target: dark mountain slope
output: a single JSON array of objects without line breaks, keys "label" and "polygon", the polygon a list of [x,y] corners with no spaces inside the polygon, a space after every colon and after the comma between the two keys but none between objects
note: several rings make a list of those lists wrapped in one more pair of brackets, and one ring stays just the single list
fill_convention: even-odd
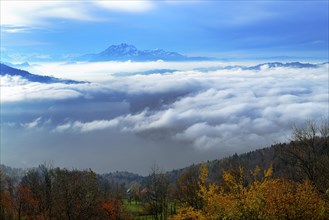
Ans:
[{"label": "dark mountain slope", "polygon": [[22,70],[11,67],[7,65],[1,63],[0,66],[0,76],[6,76],[4,75],[15,76],[19,76],[31,82],[48,83],[62,83],[71,84],[82,83],[77,81],[72,80],[68,80],[62,79],[57,78],[48,76],[43,76],[30,73],[27,71]]}]

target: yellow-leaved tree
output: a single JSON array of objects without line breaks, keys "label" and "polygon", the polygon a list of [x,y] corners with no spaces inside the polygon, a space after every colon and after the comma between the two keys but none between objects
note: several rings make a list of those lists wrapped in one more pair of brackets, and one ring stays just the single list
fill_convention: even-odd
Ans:
[{"label": "yellow-leaved tree", "polygon": [[[270,167],[261,174],[261,170],[258,166],[249,173],[242,167],[234,170],[232,169],[223,172],[223,181],[221,184],[211,183],[208,180],[208,171],[206,165],[202,164],[199,179],[199,195],[203,201],[203,205],[202,209],[196,210],[191,207],[184,207],[180,213],[171,218],[172,220],[203,219],[329,219],[328,201],[322,198],[313,185],[308,181],[301,183],[286,179],[272,178],[273,168]],[[253,180],[249,181],[245,181],[251,172]]]}]

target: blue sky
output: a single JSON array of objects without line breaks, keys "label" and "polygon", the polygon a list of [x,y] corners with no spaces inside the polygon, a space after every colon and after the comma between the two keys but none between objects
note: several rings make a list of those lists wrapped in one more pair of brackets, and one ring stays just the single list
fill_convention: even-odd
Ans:
[{"label": "blue sky", "polygon": [[328,1],[97,1],[6,1],[1,1],[1,51],[4,58],[7,54],[22,61],[34,57],[42,58],[46,61],[52,58],[63,58],[80,54],[100,52],[113,44],[126,43],[135,45],[138,49],[147,49],[160,48],[170,51],[175,51],[189,55],[198,55],[215,56],[221,58],[246,58],[279,57],[310,58],[324,60],[328,60]]}]

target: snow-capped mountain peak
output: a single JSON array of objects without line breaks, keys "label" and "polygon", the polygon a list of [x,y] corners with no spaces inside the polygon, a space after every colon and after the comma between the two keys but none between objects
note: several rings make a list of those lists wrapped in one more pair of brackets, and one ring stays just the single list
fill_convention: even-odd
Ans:
[{"label": "snow-capped mountain peak", "polygon": [[136,47],[132,45],[129,45],[125,43],[121,43],[123,44],[116,45],[112,45],[105,50],[100,53],[100,54],[105,55],[112,55],[123,56],[127,55],[128,56],[134,56],[138,55],[138,51]]},{"label": "snow-capped mountain peak", "polygon": [[134,45],[130,45],[125,43],[121,43],[121,44],[109,46],[106,50],[96,54],[90,54],[79,57],[74,60],[79,61],[125,61],[129,60],[136,61],[152,61],[159,60],[172,61],[195,60],[209,59],[210,58],[194,57],[188,57],[180,54],[176,52],[169,52],[158,48],[150,50],[141,50],[137,49]]}]

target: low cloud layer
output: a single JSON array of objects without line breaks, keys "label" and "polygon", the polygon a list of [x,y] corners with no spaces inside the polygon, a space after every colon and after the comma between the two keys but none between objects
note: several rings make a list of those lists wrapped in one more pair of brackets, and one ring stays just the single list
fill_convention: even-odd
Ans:
[{"label": "low cloud layer", "polygon": [[[259,147],[265,147],[271,144],[288,140],[292,123],[299,124],[308,119],[317,119],[328,116],[328,64],[321,65],[317,68],[263,68],[259,70],[243,70],[239,67],[228,70],[219,68],[209,71],[198,71],[196,64],[189,63],[190,70],[181,68],[178,63],[171,65],[165,63],[159,68],[177,69],[176,72],[153,74],[141,74],[115,77],[112,71],[102,73],[102,77],[107,79],[101,82],[78,84],[49,84],[31,83],[18,78],[6,77],[1,78],[1,103],[4,107],[3,127],[8,134],[5,141],[8,154],[15,155],[9,149],[15,142],[10,133],[19,130],[24,133],[42,132],[51,137],[59,137],[73,144],[72,137],[88,136],[94,141],[98,156],[103,152],[112,152],[119,157],[128,149],[135,150],[141,148],[144,152],[130,161],[130,166],[134,166],[133,171],[143,173],[147,165],[159,160],[166,169],[183,166],[209,158],[226,156],[235,152],[240,153],[249,151]],[[123,138],[136,141],[122,141],[122,149],[110,150],[108,138],[113,137],[119,147]],[[177,152],[177,161],[172,161],[170,156],[155,152]],[[76,63],[74,72],[78,73],[84,70]],[[95,165],[101,172],[107,168]],[[148,158],[149,163],[141,162],[142,158]],[[27,106],[31,109],[22,115]],[[134,67],[144,64],[132,63]],[[48,144],[56,148],[54,142]],[[92,161],[97,155],[91,155]],[[152,65],[149,69],[156,69]],[[92,75],[85,76],[92,79]],[[189,155],[188,159],[183,155]],[[129,166],[124,167],[129,170]]]}]

